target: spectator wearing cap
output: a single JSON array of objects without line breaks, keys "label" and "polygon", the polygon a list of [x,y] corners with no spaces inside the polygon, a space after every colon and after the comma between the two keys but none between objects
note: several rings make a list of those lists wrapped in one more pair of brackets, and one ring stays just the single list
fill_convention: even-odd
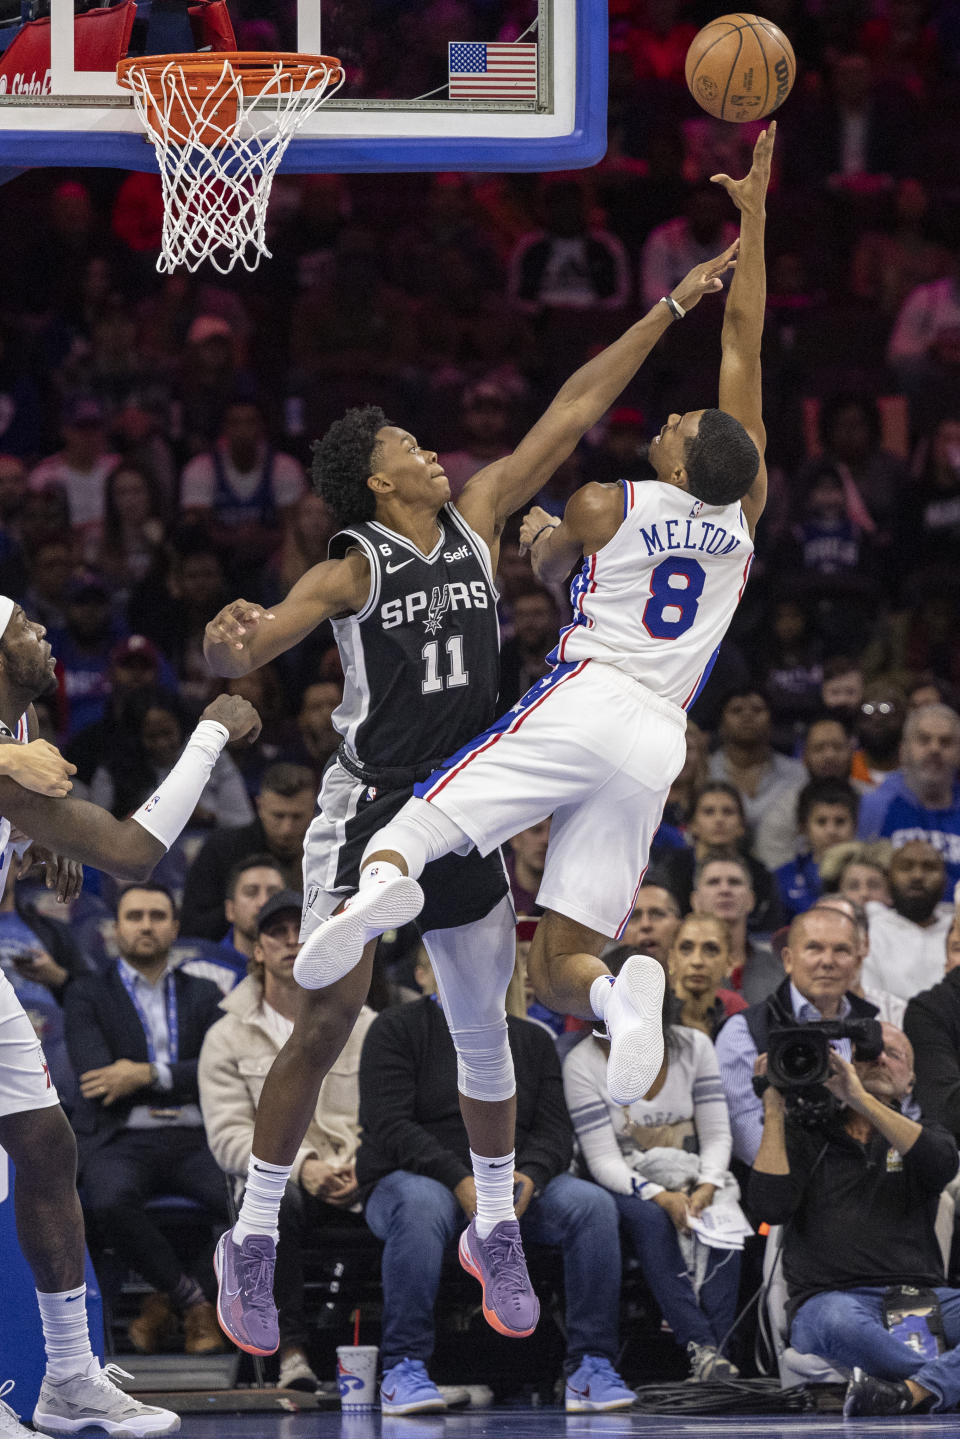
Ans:
[{"label": "spectator wearing cap", "polygon": [[[270,896],[257,912],[249,975],[220,1004],[224,1016],[209,1028],[197,1067],[200,1099],[209,1145],[220,1167],[239,1184],[247,1171],[260,1095],[268,1071],[292,1031],[300,994],[291,970],[298,951],[302,893],[282,889]],[[359,1140],[359,1071],[361,1047],[375,1013],[364,1005],[346,1045],[321,1085],[315,1111],[296,1157],[280,1210],[278,1255],[275,1288],[280,1327],[280,1386],[315,1389],[318,1382],[308,1362],[304,1302],[302,1249],[322,1245],[324,1226],[363,1223],[358,1211],[354,1162]]]},{"label": "spectator wearing cap", "polygon": [[466,483],[478,470],[511,452],[511,396],[509,390],[492,376],[467,386],[463,393],[460,422],[461,444],[457,449],[440,457],[450,485],[452,498],[456,499]]},{"label": "spectator wearing cap", "polygon": [[110,688],[111,655],[121,636],[123,627],[113,616],[109,588],[103,577],[94,571],[82,571],[71,579],[65,593],[65,628],[50,635],[50,641],[57,659],[57,670],[63,707],[60,727],[69,739],[91,724],[103,719]]},{"label": "spectator wearing cap", "polygon": [[128,710],[131,698],[147,690],[165,689],[172,693],[177,685],[173,671],[152,642],[142,635],[130,635],[116,644],[110,652],[106,695],[102,717],[88,725],[74,735],[65,751],[71,762],[77,765],[76,785],[88,786],[97,767],[129,739]]},{"label": "spectator wearing cap", "polygon": [[866,839],[889,837],[896,848],[908,839],[925,838],[943,855],[946,881],[950,893],[960,878],[960,715],[945,704],[928,704],[909,711],[904,724],[899,754],[900,768],[889,775],[882,785],[864,798],[859,821],[859,837]]},{"label": "spectator wearing cap", "polygon": [[51,486],[58,486],[66,493],[71,527],[82,529],[87,526],[102,524],[105,513],[105,495],[107,478],[118,462],[119,457],[110,451],[107,438],[106,419],[101,402],[91,395],[74,398],[66,405],[61,424],[63,448],[37,465],[30,473],[28,484],[32,491],[42,491]]},{"label": "spectator wearing cap", "polygon": [[187,936],[221,940],[228,928],[224,905],[228,878],[236,863],[254,853],[271,855],[291,887],[301,879],[304,837],[316,809],[316,789],[313,771],[305,766],[277,763],[265,771],[255,803],[256,817],[252,822],[233,829],[214,831],[205,842],[189,869],[184,893],[181,930]]},{"label": "spectator wearing cap", "polygon": [[263,562],[279,543],[285,523],[306,490],[303,469],[296,459],[275,449],[268,438],[264,414],[252,396],[236,395],[227,404],[217,438],[211,447],[194,457],[186,466],[181,477],[180,504],[188,519],[203,521],[212,542],[246,564]]}]

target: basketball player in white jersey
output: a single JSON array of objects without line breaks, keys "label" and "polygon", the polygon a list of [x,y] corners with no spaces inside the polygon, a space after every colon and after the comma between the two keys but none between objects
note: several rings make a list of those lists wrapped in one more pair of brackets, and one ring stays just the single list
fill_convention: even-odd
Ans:
[{"label": "basketball player in white jersey", "polygon": [[[611,1039],[607,1084],[614,1102],[627,1104],[647,1093],[662,1067],[662,968],[642,955],[627,960],[615,984],[598,954],[630,917],[669,788],[685,759],[685,711],[700,690],[744,588],[753,552],[753,534],[767,495],[759,360],[765,305],[764,227],[775,124],[757,140],[750,172],[741,182],[715,175],[742,212],[740,245],[723,324],[719,408],[671,415],[649,449],[655,478],[646,484],[586,485],[571,498],[561,523],[539,510],[527,517],[522,534],[539,580],[557,581],[583,559],[571,592],[575,616],[551,657],[554,667],[503,719],[466,746],[414,790],[415,797],[367,844],[356,897],[307,940],[294,971],[304,987],[330,984],[357,964],[363,944],[419,907],[417,879],[427,862],[474,846],[484,855],[506,838],[552,814],[550,845],[538,902],[546,909],[527,962],[540,1001],[557,1011],[606,1020]],[[461,1238],[461,1262],[475,1269],[472,1225]],[[669,299],[662,302],[663,328],[684,316]]]},{"label": "basketball player in white jersey", "polygon": [[[18,1240],[35,1279],[48,1364],[33,1419],[36,1429],[49,1434],[72,1434],[87,1426],[134,1438],[172,1433],[180,1427],[179,1415],[135,1401],[112,1381],[124,1371],[101,1367],[91,1351],[85,1305],[83,1220],[75,1185],[76,1145],[35,1032],[9,981],[0,973],[0,1144],[16,1167],[15,1200]],[[53,879],[64,896],[80,864],[91,864],[121,878],[145,880],[190,819],[221,748],[231,739],[255,738],[261,726],[255,710],[244,699],[223,695],[208,706],[176,765],[159,789],[131,818],[121,822],[100,807],[68,796],[70,765],[38,775],[36,762],[18,768],[11,755],[28,756],[35,745],[21,745],[35,719],[31,703],[53,685],[55,662],[42,625],[29,620],[20,606],[0,594],[0,896],[14,855],[11,828],[61,857]],[[33,1434],[0,1399],[0,1437],[26,1439]],[[49,767],[56,751],[47,745],[39,756]],[[33,783],[40,792],[29,792],[16,780]]]}]

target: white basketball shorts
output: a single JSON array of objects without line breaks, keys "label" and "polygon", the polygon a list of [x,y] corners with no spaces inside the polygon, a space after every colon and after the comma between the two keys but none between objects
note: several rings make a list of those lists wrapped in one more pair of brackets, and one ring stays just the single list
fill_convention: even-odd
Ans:
[{"label": "white basketball shorts", "polygon": [[41,1044],[9,980],[0,972],[0,1116],[49,1107],[59,1103],[59,1097],[50,1075]]},{"label": "white basketball shorts", "polygon": [[451,818],[484,855],[517,833],[552,815],[549,848],[537,902],[608,936],[618,936],[631,914],[669,789],[684,763],[686,715],[677,705],[658,696],[614,666],[594,659],[559,665],[533,687],[516,706],[414,790]]}]

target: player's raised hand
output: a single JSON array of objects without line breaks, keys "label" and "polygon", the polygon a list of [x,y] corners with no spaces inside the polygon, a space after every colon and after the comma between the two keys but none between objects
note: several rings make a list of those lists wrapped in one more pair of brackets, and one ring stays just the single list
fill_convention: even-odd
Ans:
[{"label": "player's raised hand", "polygon": [[767,129],[760,134],[755,144],[751,169],[743,179],[735,180],[724,173],[716,174],[710,177],[712,183],[719,184],[725,189],[741,213],[755,213],[763,209],[770,178],[772,158],[776,133],[776,121],[771,121]]},{"label": "player's raised hand", "polygon": [[699,263],[688,274],[671,292],[671,296],[684,311],[688,311],[695,306],[704,295],[721,291],[723,287],[723,275],[735,267],[740,242],[738,237],[720,255],[708,261]]},{"label": "player's raised hand", "polygon": [[220,694],[206,707],[201,716],[201,720],[212,720],[221,724],[228,730],[230,743],[245,739],[248,744],[253,744],[259,735],[262,725],[258,712],[248,701],[237,695]]},{"label": "player's raised hand", "polygon": [[257,604],[239,599],[224,607],[205,627],[205,638],[210,645],[222,644],[241,651],[246,647],[261,623],[274,620],[274,615]]}]

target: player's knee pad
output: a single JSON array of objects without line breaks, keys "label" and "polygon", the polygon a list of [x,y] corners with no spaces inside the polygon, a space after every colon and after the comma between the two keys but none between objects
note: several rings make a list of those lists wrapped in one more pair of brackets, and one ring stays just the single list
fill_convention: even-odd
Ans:
[{"label": "player's knee pad", "polygon": [[504,1014],[497,1023],[451,1031],[457,1054],[458,1090],[475,1101],[498,1102],[510,1099],[515,1091],[515,1079],[512,1055],[509,1044],[506,1016]]},{"label": "player's knee pad", "polygon": [[449,818],[426,801],[418,798],[411,798],[393,819],[376,834],[367,845],[361,863],[361,869],[373,854],[386,851],[395,851],[404,857],[409,875],[417,879],[427,864],[453,851],[466,852],[472,845],[467,835]]}]

